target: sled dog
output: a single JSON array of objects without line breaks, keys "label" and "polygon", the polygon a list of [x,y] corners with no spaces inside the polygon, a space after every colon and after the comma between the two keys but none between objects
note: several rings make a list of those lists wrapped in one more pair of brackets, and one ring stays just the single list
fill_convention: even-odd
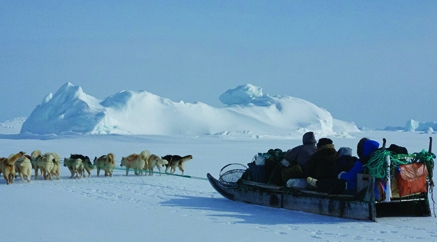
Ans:
[{"label": "sled dog", "polygon": [[33,170],[34,168],[35,170],[35,176],[39,176],[37,174],[39,168],[35,166],[35,161],[38,156],[42,156],[40,155],[42,154],[40,150],[34,150],[31,154],[30,158]]},{"label": "sled dog", "polygon": [[92,176],[91,175],[91,170],[93,170],[97,167],[94,165],[93,165],[88,156],[86,156],[79,154],[71,154],[70,157],[71,159],[75,159],[80,158],[82,161],[84,169],[83,173],[82,171],[84,178],[85,176],[85,170],[88,174],[88,177]]},{"label": "sled dog", "polygon": [[161,167],[168,164],[168,161],[156,155],[153,154],[149,156],[148,163],[148,171],[152,173],[155,166],[158,168],[159,172],[161,172]]},{"label": "sled dog", "polygon": [[126,157],[122,157],[121,163],[120,166],[125,167],[126,167],[126,176],[128,175],[129,169],[134,169],[134,174],[137,175],[142,175],[144,170],[148,168],[148,160],[150,156],[150,152],[147,150],[143,150],[139,155],[137,154],[132,154]]},{"label": "sled dog", "polygon": [[23,153],[22,152],[22,156],[18,158],[16,162],[15,163],[15,168],[19,175],[22,181],[25,181],[30,182],[32,170],[32,167],[31,162],[28,156]]},{"label": "sled dog", "polygon": [[48,152],[43,155],[39,155],[35,157],[37,158],[31,160],[33,167],[34,165],[35,173],[35,178],[33,179],[37,180],[38,178],[38,170],[40,170],[42,175],[45,180],[52,180],[52,171],[53,169],[57,169],[59,167],[55,167],[55,162],[57,162],[57,160],[55,159],[61,160],[55,157],[52,153]]},{"label": "sled dog", "polygon": [[1,163],[0,164],[1,169],[3,173],[3,175],[7,185],[14,182],[16,170],[15,172],[15,162],[23,155],[20,153],[16,153],[18,154],[11,154],[8,158],[4,158],[0,159]]},{"label": "sled dog", "polygon": [[55,152],[49,152],[45,154],[48,158],[48,156],[52,156],[53,158],[53,166],[51,170],[50,171],[50,180],[52,176],[52,175],[56,176],[56,179],[60,180],[60,165],[61,167],[60,160],[60,156]]},{"label": "sled dog", "polygon": [[165,172],[167,172],[169,168],[172,175],[175,171],[175,170],[177,166],[182,173],[183,176],[184,172],[184,163],[189,160],[193,158],[192,155],[187,155],[182,157],[178,155],[167,155],[161,158],[164,159],[168,161],[168,163],[166,166]]},{"label": "sled dog", "polygon": [[114,168],[116,166],[113,153],[108,153],[107,155],[103,155],[99,157],[100,158],[95,157],[93,162],[97,170],[97,175],[99,178],[99,174],[101,169],[105,171],[105,176],[107,176],[112,177]]},{"label": "sled dog", "polygon": [[64,158],[64,166],[68,167],[69,171],[70,169],[71,174],[70,178],[80,178],[84,176],[84,167],[82,159],[78,158]]}]

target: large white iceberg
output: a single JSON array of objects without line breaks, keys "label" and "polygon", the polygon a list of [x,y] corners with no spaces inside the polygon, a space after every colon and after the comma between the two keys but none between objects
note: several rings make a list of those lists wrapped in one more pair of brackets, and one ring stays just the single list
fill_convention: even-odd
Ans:
[{"label": "large white iceberg", "polygon": [[220,96],[220,100],[229,106],[222,108],[216,108],[200,102],[192,103],[174,102],[145,91],[122,91],[103,100],[99,100],[83,92],[82,88],[66,82],[54,95],[48,94],[42,103],[36,107],[22,126],[21,133],[44,134],[55,134],[59,135],[72,133],[85,134],[144,134],[167,135],[204,135],[241,133],[261,135],[284,135],[294,133],[302,133],[309,130],[322,134],[333,134],[339,132],[359,132],[358,128],[352,123],[334,119],[329,112],[307,101],[298,98],[287,96],[270,96],[263,93],[261,88],[248,84],[227,91]]}]

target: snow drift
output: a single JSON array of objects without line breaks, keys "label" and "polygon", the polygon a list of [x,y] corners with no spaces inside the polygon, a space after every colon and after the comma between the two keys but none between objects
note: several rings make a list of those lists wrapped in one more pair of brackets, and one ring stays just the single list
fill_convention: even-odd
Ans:
[{"label": "snow drift", "polygon": [[248,84],[236,87],[227,91],[220,96],[220,100],[229,106],[222,108],[216,108],[200,102],[192,103],[174,102],[169,99],[160,97],[146,91],[122,91],[103,100],[99,100],[83,92],[81,87],[66,82],[54,95],[49,94],[43,99],[42,103],[35,108],[22,126],[21,133],[42,134],[54,134],[58,135],[75,133],[80,134],[142,134],[165,135],[206,135],[221,134],[284,135],[292,133],[302,133],[309,130],[323,134],[329,134],[359,131],[355,124],[334,119],[329,112],[307,101],[298,98],[287,96],[271,96],[263,93],[261,88]]}]

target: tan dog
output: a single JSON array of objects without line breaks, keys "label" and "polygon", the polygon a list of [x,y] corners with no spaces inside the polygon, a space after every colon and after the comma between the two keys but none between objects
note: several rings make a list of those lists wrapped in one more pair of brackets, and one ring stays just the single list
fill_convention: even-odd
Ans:
[{"label": "tan dog", "polygon": [[50,156],[49,155],[53,156],[53,167],[50,171],[50,176],[54,175],[59,181],[60,177],[60,165],[61,167],[60,161],[60,157],[57,153],[53,152],[49,152],[44,155]]},{"label": "tan dog", "polygon": [[160,173],[161,171],[161,167],[168,164],[168,161],[156,155],[153,154],[149,156],[148,163],[148,168],[149,172],[153,172],[154,167],[156,166],[158,169]]},{"label": "tan dog", "polygon": [[32,167],[35,171],[35,177],[39,176],[38,175],[38,170],[40,168],[35,166],[37,156],[41,156],[41,151],[39,150],[34,150],[31,154],[31,158],[30,158],[32,166]]},{"label": "tan dog", "polygon": [[[106,155],[101,155],[103,156],[97,157],[99,158],[95,157],[93,163],[96,167],[97,173],[97,177],[99,177],[100,171],[102,168],[104,171],[104,162],[106,161],[107,157]],[[105,171],[105,175],[106,177],[106,173]]]},{"label": "tan dog", "polygon": [[178,155],[167,155],[161,158],[164,159],[168,161],[168,163],[166,166],[165,173],[170,167],[170,172],[172,175],[175,171],[176,167],[180,168],[179,169],[182,173],[183,176],[184,172],[184,163],[189,160],[193,158],[192,155],[187,155],[182,157]]},{"label": "tan dog", "polygon": [[139,155],[137,154],[132,154],[126,157],[122,157],[121,163],[120,166],[125,167],[126,167],[126,176],[128,175],[129,169],[134,169],[134,174],[137,175],[142,175],[144,170],[148,168],[148,160],[150,156],[150,152],[146,150],[143,150]]},{"label": "tan dog", "polygon": [[6,183],[7,185],[14,182],[16,172],[15,169],[15,162],[23,155],[20,153],[16,153],[18,154],[12,154],[6,159],[7,158],[2,158],[1,160],[1,164],[0,164],[3,175],[6,181]]},{"label": "tan dog", "polygon": [[31,158],[28,156],[23,154],[20,158],[19,157],[15,163],[15,168],[17,173],[18,172],[20,176],[22,181],[27,180],[29,183],[30,181],[32,171],[32,167],[31,162],[29,158]]},{"label": "tan dog", "polygon": [[113,171],[116,165],[115,162],[113,153],[108,153],[107,155],[103,155],[99,157],[100,158],[95,157],[94,162],[94,164],[97,169],[97,175],[98,177],[101,169],[105,171],[105,176],[113,177]]}]

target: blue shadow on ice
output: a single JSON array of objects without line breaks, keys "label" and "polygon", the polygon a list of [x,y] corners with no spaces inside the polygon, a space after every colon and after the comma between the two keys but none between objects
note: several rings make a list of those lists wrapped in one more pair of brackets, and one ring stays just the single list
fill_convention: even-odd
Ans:
[{"label": "blue shadow on ice", "polygon": [[209,213],[208,216],[217,217],[232,217],[239,221],[234,223],[248,224],[260,224],[267,225],[290,224],[331,224],[336,223],[357,222],[354,220],[344,219],[301,212],[282,209],[265,207],[251,204],[236,202],[214,195],[214,197],[178,196],[167,201],[161,202],[162,206],[174,207],[175,206],[187,209],[194,209],[218,212],[215,214]]}]

